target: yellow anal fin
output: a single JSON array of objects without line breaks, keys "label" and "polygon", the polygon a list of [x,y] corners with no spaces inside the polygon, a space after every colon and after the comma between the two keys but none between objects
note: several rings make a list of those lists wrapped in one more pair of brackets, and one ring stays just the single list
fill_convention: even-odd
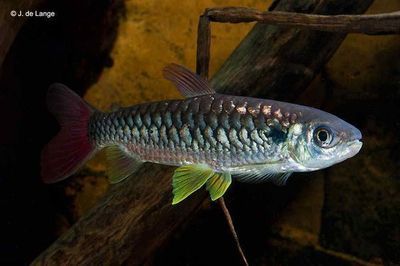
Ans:
[{"label": "yellow anal fin", "polygon": [[173,188],[173,198],[172,205],[176,204],[180,202],[197,190],[207,182],[207,180],[211,178],[214,173],[212,169],[206,165],[197,164],[199,165],[185,165],[177,168],[174,173],[173,178],[172,184]]},{"label": "yellow anal fin", "polygon": [[108,178],[111,183],[116,183],[120,182],[126,178],[138,169],[142,164],[141,162],[124,151],[118,146],[111,146],[106,148],[106,153],[108,165],[107,172]]},{"label": "yellow anal fin", "polygon": [[232,180],[231,178],[231,174],[227,173],[214,173],[212,177],[206,182],[206,188],[209,192],[211,199],[214,201],[223,196],[226,191],[230,185]]},{"label": "yellow anal fin", "polygon": [[213,171],[210,167],[206,165],[199,164],[197,165],[187,165],[179,167],[175,170],[172,183],[173,187],[173,198],[172,205],[179,203],[204,185],[206,183],[206,188],[209,192],[210,196],[213,201],[223,196],[226,191],[231,183],[231,174],[227,173],[217,173]]}]

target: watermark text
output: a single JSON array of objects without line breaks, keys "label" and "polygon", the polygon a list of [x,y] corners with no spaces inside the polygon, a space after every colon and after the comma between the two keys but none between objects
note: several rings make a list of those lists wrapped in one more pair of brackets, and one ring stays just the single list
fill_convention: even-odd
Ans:
[{"label": "watermark text", "polygon": [[55,17],[56,15],[57,14],[53,11],[48,11],[30,10],[11,10],[10,12],[10,16],[13,17],[40,17],[49,19]]}]

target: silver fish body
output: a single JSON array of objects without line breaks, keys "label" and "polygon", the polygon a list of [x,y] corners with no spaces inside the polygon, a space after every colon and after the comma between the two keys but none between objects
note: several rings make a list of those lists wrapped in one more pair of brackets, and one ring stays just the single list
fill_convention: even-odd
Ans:
[{"label": "silver fish body", "polygon": [[[312,127],[324,124],[346,127],[347,136],[340,136],[347,141],[352,138],[356,142],[361,136],[359,130],[335,116],[313,108],[276,101],[218,94],[213,94],[178,100],[173,100],[141,104],[109,113],[94,112],[89,123],[89,138],[95,146],[100,148],[112,145],[117,145],[139,160],[177,166],[189,164],[208,164],[215,172],[229,172],[233,174],[248,172],[257,167],[268,167],[270,171],[278,173],[315,170],[322,168],[315,165],[308,167],[303,161],[312,155],[313,150],[307,150],[306,145],[310,138],[309,133]],[[356,145],[340,157],[351,156],[359,150],[360,145]]]}]

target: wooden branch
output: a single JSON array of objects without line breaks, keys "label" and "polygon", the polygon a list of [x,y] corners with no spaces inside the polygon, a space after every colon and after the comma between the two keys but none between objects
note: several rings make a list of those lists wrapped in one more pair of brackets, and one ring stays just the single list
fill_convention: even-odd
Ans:
[{"label": "wooden branch", "polygon": [[199,21],[198,27],[197,46],[197,50],[196,73],[197,73],[204,78],[208,79],[208,74],[210,58],[210,49],[211,39],[210,26],[210,22],[207,16],[201,15]]},{"label": "wooden branch", "polygon": [[[199,191],[178,205],[171,206],[172,193],[171,180],[173,168],[160,165],[148,164],[124,182],[113,186],[99,203],[32,263],[34,265],[62,265],[100,264],[104,265],[115,264],[142,264],[174,233],[175,229],[182,226],[199,208],[207,196],[204,190]],[[262,24],[257,24],[211,80],[217,91],[232,94],[243,94],[263,96],[271,93],[277,99],[282,99],[295,94],[306,87],[320,68],[326,63],[345,37],[345,34],[330,34],[313,31],[283,29]],[[307,13],[360,13],[365,11],[373,0],[334,0],[330,1],[290,0],[281,0],[275,6],[276,10],[293,11],[300,8]]]},{"label": "wooden branch", "polygon": [[312,30],[316,30],[332,32],[353,33],[360,33],[373,35],[380,34],[400,34],[400,11],[389,13],[366,15],[322,15],[274,11],[276,12],[263,12],[254,9],[242,7],[227,7],[225,8],[212,8],[206,10],[203,16],[209,18],[212,22],[232,23],[255,22],[265,23],[273,25],[289,26],[299,28],[306,28]]}]

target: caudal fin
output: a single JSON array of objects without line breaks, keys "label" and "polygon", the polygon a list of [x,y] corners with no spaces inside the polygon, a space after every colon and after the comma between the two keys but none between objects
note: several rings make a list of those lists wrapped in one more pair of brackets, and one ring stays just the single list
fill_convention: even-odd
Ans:
[{"label": "caudal fin", "polygon": [[95,148],[90,142],[88,136],[88,125],[89,119],[94,110],[80,97],[64,85],[56,83],[50,86],[47,96],[47,105],[49,110],[57,119],[61,126],[61,130],[44,148],[41,155],[41,172],[42,180],[46,183],[53,183],[64,179],[68,177],[78,170],[93,155]]}]

